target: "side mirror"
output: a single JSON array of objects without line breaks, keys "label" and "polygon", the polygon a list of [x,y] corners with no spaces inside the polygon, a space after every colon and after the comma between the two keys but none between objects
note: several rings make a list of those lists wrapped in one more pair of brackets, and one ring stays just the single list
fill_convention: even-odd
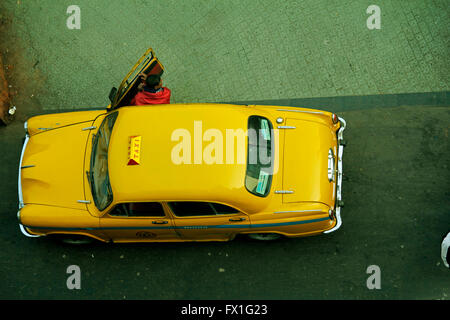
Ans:
[{"label": "side mirror", "polygon": [[117,93],[118,89],[116,87],[112,87],[109,94],[109,99],[111,102],[112,104],[114,101],[114,99]]}]

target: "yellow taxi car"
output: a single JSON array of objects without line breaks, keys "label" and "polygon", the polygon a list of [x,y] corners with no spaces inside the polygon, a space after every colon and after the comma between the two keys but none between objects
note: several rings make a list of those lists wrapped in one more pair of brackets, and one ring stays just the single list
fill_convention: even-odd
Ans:
[{"label": "yellow taxi car", "polygon": [[345,120],[329,112],[295,107],[220,104],[182,104],[139,106],[127,106],[135,92],[140,72],[162,74],[164,69],[150,48],[129,73],[118,89],[112,88],[110,95],[111,103],[106,109],[43,115],[30,118],[25,124],[26,135],[20,160],[19,179],[19,225],[23,234],[30,237],[55,235],[64,237],[68,242],[74,242],[95,239],[106,242],[219,241],[233,240],[240,233],[258,240],[271,240],[281,237],[300,237],[332,232],[341,226],[341,208],[343,204],[341,194]]}]

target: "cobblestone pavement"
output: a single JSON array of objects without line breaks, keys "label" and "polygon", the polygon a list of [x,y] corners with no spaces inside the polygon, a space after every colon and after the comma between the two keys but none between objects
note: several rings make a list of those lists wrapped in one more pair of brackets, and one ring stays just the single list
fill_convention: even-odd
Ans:
[{"label": "cobblestone pavement", "polygon": [[[30,98],[37,99],[44,110],[71,109],[105,106],[108,102],[107,97],[110,87],[119,83],[130,68],[148,47],[153,47],[166,68],[165,84],[173,90],[172,102],[212,102],[262,100],[448,91],[450,87],[449,33],[450,25],[448,0],[334,1],[317,0],[213,1],[206,0],[190,1],[169,0],[159,1],[120,0],[36,1],[8,0],[2,5],[6,8],[0,14],[11,19],[11,30],[2,49],[6,59],[19,47],[28,72],[38,84],[31,88]],[[66,25],[68,5],[77,4],[81,11],[81,30],[69,30]],[[381,29],[369,30],[366,23],[370,15],[366,11],[371,4],[379,5],[381,12]],[[23,90],[24,83],[12,83]]]}]

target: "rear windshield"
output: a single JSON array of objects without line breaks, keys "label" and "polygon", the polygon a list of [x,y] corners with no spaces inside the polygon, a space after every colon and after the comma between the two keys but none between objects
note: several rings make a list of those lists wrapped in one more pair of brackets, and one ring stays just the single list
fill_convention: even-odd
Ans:
[{"label": "rear windshield", "polygon": [[273,128],[271,122],[266,118],[259,116],[250,116],[248,122],[248,146],[247,165],[245,181],[245,186],[249,192],[257,196],[263,197],[267,196],[270,190],[272,180],[273,168],[273,154],[272,150],[274,149],[273,142]]}]

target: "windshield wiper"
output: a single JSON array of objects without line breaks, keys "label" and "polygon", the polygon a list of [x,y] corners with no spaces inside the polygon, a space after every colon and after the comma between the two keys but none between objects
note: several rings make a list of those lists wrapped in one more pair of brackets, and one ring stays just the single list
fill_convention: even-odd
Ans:
[{"label": "windshield wiper", "polygon": [[95,139],[99,137],[96,133],[93,133],[92,136],[92,144],[90,164],[90,171],[86,171],[87,177],[91,191],[94,202],[96,202],[96,194],[94,186],[93,175],[93,173],[94,157],[98,141],[98,139]]},{"label": "windshield wiper", "polygon": [[94,173],[87,170],[86,173],[88,182],[89,182],[90,185],[91,183],[93,174]]},{"label": "windshield wiper", "polygon": [[96,198],[96,194],[93,182],[93,171],[86,171],[87,177],[91,191],[94,201],[95,203]]}]

